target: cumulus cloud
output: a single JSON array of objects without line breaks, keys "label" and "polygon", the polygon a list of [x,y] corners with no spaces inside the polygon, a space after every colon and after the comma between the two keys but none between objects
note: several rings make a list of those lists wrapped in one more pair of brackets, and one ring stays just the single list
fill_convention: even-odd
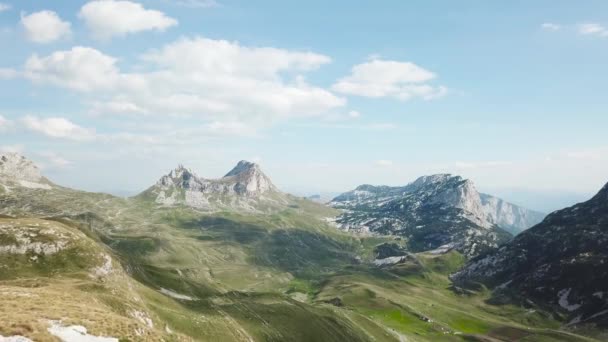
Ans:
[{"label": "cumulus cloud", "polygon": [[95,132],[77,125],[65,118],[57,117],[45,118],[41,118],[34,116],[27,116],[21,119],[21,122],[25,128],[33,132],[39,133],[52,138],[58,138],[81,141],[82,140],[90,140],[95,138]]},{"label": "cumulus cloud", "polygon": [[608,37],[608,28],[600,24],[596,23],[587,23],[579,25],[578,30],[579,34],[586,35],[592,35],[602,37]]},{"label": "cumulus cloud", "polygon": [[127,100],[123,100],[118,98],[112,100],[106,101],[99,101],[91,103],[91,108],[90,112],[94,115],[115,114],[147,114],[147,111],[136,104]]},{"label": "cumulus cloud", "polygon": [[356,65],[351,70],[351,74],[337,81],[332,87],[334,91],[346,94],[373,98],[392,97],[401,100],[408,100],[414,98],[420,98],[428,100],[443,96],[447,93],[447,88],[443,86],[433,86],[427,83],[436,78],[436,74],[410,62],[404,62],[376,59]]},{"label": "cumulus cloud", "polygon": [[169,28],[178,24],[177,20],[166,15],[161,11],[146,9],[139,3],[128,1],[104,0],[90,1],[83,6],[78,14],[79,18],[83,20],[94,36],[100,39],[108,39],[115,36],[123,36],[129,34],[152,30],[159,31],[164,31]]},{"label": "cumulus cloud", "polygon": [[118,68],[115,65],[116,59],[106,55],[94,49],[85,47],[75,47],[67,51],[57,51],[46,57],[32,56],[26,61],[24,69],[25,77],[35,82],[42,83],[49,83],[68,88],[85,92],[110,89],[116,85],[120,76]]},{"label": "cumulus cloud", "polygon": [[71,23],[62,20],[54,11],[44,10],[27,15],[21,14],[21,24],[24,30],[26,38],[31,41],[37,43],[49,43],[68,36],[71,34]]},{"label": "cumulus cloud", "polygon": [[552,31],[557,31],[561,29],[561,25],[547,22],[542,24],[541,27],[543,30]]},{"label": "cumulus cloud", "polygon": [[58,51],[43,57],[33,55],[27,61],[24,68],[25,76],[33,82],[51,84],[90,94],[93,105],[92,111],[111,113],[140,113],[198,117],[209,122],[229,122],[244,121],[253,125],[266,125],[285,118],[321,115],[331,109],[344,106],[347,101],[324,89],[308,84],[301,74],[314,70],[331,61],[329,57],[314,53],[262,47],[248,47],[232,42],[198,37],[190,39],[184,38],[143,55],[140,60],[146,65],[145,72],[133,73],[122,72],[116,64],[116,59],[95,49],[84,47],[75,47],[67,51]]}]

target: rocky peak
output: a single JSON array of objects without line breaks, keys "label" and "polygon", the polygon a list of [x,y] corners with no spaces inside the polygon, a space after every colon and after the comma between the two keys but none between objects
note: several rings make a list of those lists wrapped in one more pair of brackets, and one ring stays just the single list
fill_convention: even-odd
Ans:
[{"label": "rocky peak", "polygon": [[225,175],[224,178],[229,177],[235,176],[248,173],[255,172],[261,172],[258,164],[244,160],[240,160],[234,168]]},{"label": "rocky peak", "polygon": [[166,175],[160,178],[157,184],[163,187],[174,186],[185,189],[189,188],[191,181],[198,177],[189,169],[185,167],[180,163],[176,168],[172,170]]},{"label": "rocky peak", "polygon": [[32,182],[40,182],[44,180],[43,176],[42,176],[38,167],[31,161],[19,154],[15,153],[6,153],[0,156],[0,176],[16,181],[18,180]]},{"label": "rocky peak", "polygon": [[258,164],[243,160],[238,162],[236,166],[222,178],[223,181],[228,182],[235,182],[234,189],[238,194],[253,195],[260,194],[271,191],[277,191],[277,190],[268,177],[262,172]]},{"label": "rocky peak", "polygon": [[450,182],[456,183],[462,181],[462,177],[449,174],[436,174],[432,175],[421,176],[412,183],[410,185],[411,187],[416,188],[432,185],[441,185]]}]

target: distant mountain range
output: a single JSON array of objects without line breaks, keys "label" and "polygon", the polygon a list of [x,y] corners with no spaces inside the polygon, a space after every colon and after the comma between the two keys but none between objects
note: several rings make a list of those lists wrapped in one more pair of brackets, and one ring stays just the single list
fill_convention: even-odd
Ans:
[{"label": "distant mountain range", "polygon": [[452,280],[460,286],[467,287],[484,284],[494,289],[494,297],[497,302],[501,297],[516,298],[529,301],[528,305],[537,305],[563,313],[574,324],[582,322],[596,323],[608,328],[608,183],[590,200],[550,214],[539,224],[521,233],[508,243],[496,250],[472,260],[460,271],[451,276]]},{"label": "distant mountain range", "polygon": [[542,220],[544,214],[517,206],[490,195],[479,193],[472,182],[457,176],[446,174],[439,174],[428,176],[424,176],[405,186],[399,187],[362,185],[333,199],[328,205],[344,211],[334,222],[343,230],[364,233],[396,235],[406,237],[410,248],[415,251],[429,250],[441,247],[445,249],[455,248],[470,257],[494,248],[510,239],[511,234],[516,234]]}]

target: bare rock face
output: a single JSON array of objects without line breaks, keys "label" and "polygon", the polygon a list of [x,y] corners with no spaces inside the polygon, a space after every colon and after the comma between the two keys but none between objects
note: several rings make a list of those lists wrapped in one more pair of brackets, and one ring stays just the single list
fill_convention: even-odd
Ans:
[{"label": "bare rock face", "polygon": [[268,192],[278,191],[267,176],[262,172],[258,164],[242,160],[229,172],[224,176],[221,180],[231,185],[231,186],[237,194],[249,196],[254,196]]},{"label": "bare rock face", "polygon": [[34,163],[23,156],[16,153],[7,153],[0,156],[0,182],[5,186],[19,186],[29,188],[48,189],[52,188],[51,184],[47,179],[42,176],[38,167]]},{"label": "bare rock face", "polygon": [[526,216],[530,211],[513,205],[491,196],[479,193],[472,182],[459,176],[447,174],[438,174],[421,177],[406,186],[398,187],[363,185],[352,191],[342,194],[330,202],[331,206],[343,210],[343,214],[334,221],[339,227],[346,230],[364,233],[396,235],[408,238],[408,246],[415,251],[433,250],[440,248],[447,250],[454,248],[471,257],[497,247],[501,243],[509,239],[509,235],[504,229],[514,234],[520,232],[511,227],[517,225],[523,230],[541,221],[543,214]]},{"label": "bare rock face", "polygon": [[223,177],[218,179],[208,179],[198,176],[191,170],[180,165],[168,174],[161,177],[157,183],[139,196],[152,196],[156,203],[169,206],[176,205],[185,205],[200,209],[211,210],[228,208],[249,211],[255,211],[256,206],[262,202],[269,204],[282,200],[284,196],[272,183],[257,164],[241,160],[234,168]]}]

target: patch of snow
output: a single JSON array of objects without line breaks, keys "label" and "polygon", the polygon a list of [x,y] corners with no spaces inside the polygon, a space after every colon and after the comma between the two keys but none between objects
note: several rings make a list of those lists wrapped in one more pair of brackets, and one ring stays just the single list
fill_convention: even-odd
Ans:
[{"label": "patch of snow", "polygon": [[51,326],[47,329],[49,333],[57,337],[64,342],[117,342],[120,340],[118,338],[110,337],[103,337],[91,335],[87,333],[87,329],[85,327],[77,325],[67,326],[62,326],[60,321],[50,321]]},{"label": "patch of snow", "polygon": [[0,342],[34,342],[28,338],[18,335],[11,336],[7,337],[0,335]]},{"label": "patch of snow", "polygon": [[444,245],[443,245],[433,250],[428,251],[427,253],[436,255],[443,254],[447,253],[448,252],[454,248],[454,244],[452,243]]},{"label": "patch of snow", "polygon": [[574,311],[581,307],[581,304],[570,304],[568,300],[568,297],[571,291],[571,288],[567,288],[569,289],[564,289],[560,290],[557,294],[559,298],[558,303],[560,306],[568,311]]},{"label": "patch of snow", "polygon": [[160,292],[166,295],[176,299],[191,301],[195,300],[195,298],[185,295],[177,293],[171,290],[166,289],[161,287]]},{"label": "patch of snow", "polygon": [[602,291],[598,291],[598,292],[593,293],[593,296],[598,297],[596,298],[602,299],[603,297],[603,293]]},{"label": "patch of snow", "polygon": [[394,257],[389,257],[381,259],[375,259],[373,262],[374,265],[378,266],[393,265],[399,263],[403,261],[408,257],[406,256],[392,256]]}]

